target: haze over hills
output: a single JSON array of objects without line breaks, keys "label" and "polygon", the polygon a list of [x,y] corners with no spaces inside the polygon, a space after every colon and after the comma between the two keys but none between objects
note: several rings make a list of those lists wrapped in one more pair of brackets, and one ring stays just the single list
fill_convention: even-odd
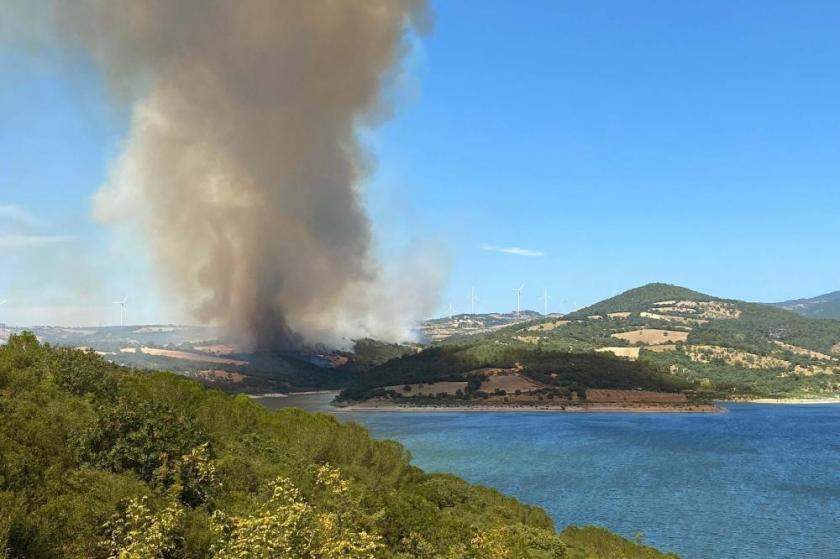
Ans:
[{"label": "haze over hills", "polygon": [[795,312],[804,316],[815,318],[840,319],[840,291],[833,292],[810,298],[797,299],[773,304],[774,306]]},{"label": "haze over hills", "polygon": [[[92,348],[113,362],[139,368],[174,371],[235,392],[278,392],[355,387],[371,388],[463,376],[478,368],[510,369],[517,363],[526,371],[569,370],[570,354],[581,369],[571,376],[549,382],[514,382],[520,391],[559,390],[570,394],[574,388],[617,388],[626,384],[623,380],[605,381],[610,376],[595,369],[626,370],[610,356],[640,363],[639,371],[658,380],[638,383],[636,388],[667,384],[677,391],[690,389],[716,396],[811,397],[836,396],[840,390],[840,321],[810,318],[775,306],[723,299],[674,285],[655,283],[632,289],[564,316],[544,316],[536,312],[463,314],[426,321],[420,326],[425,342],[414,344],[392,344],[370,339],[357,340],[351,351],[308,346],[296,351],[248,353],[228,342],[213,328],[169,325],[92,328],[35,327],[34,332],[40,340],[56,345]],[[601,359],[579,356],[600,351]],[[500,383],[498,378],[484,388]]]}]

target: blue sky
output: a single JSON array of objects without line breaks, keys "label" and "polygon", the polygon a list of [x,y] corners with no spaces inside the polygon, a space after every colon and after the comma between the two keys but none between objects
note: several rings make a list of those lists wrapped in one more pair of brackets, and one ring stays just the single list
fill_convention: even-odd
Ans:
[{"label": "blue sky", "polygon": [[[420,39],[410,62],[410,79],[399,89],[396,119],[364,136],[378,163],[367,185],[367,201],[385,261],[411,241],[431,241],[445,253],[452,266],[440,309],[467,310],[469,287],[476,286],[481,311],[512,309],[514,287],[524,284],[523,305],[537,309],[543,287],[550,289],[553,312],[587,304],[649,281],[667,281],[721,296],[768,302],[840,289],[840,34],[840,4],[829,2],[526,2],[437,2],[435,31]],[[126,111],[110,103],[95,68],[81,58],[59,68],[0,43],[0,195],[0,281],[0,322],[114,323],[120,317],[112,301],[129,295],[133,322],[157,322],[171,318],[155,296],[142,249],[91,218],[90,197],[102,183],[127,131]],[[496,251],[489,248],[523,248],[527,255]]]}]

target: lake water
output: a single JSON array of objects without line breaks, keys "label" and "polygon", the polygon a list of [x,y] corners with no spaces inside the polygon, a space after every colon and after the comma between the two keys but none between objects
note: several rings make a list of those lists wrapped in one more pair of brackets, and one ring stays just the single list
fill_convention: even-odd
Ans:
[{"label": "lake water", "polygon": [[[411,451],[415,464],[430,472],[452,472],[474,483],[490,486],[548,511],[560,528],[570,524],[603,526],[628,537],[642,531],[646,543],[691,559],[774,558],[840,558],[840,405],[795,405],[727,404],[728,414],[537,413],[379,412],[338,413],[340,418],[365,424],[375,437],[397,439]],[[319,403],[306,406],[311,410],[324,409],[328,399],[322,395]],[[301,404],[286,399],[268,405]]]}]

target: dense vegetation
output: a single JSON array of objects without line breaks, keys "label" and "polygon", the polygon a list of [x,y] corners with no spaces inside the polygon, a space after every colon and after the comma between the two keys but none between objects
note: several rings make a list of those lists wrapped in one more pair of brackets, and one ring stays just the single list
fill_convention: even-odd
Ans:
[{"label": "dense vegetation", "polygon": [[822,320],[805,318],[788,311],[767,305],[744,303],[737,303],[742,313],[740,319],[713,321],[694,329],[689,337],[689,342],[722,345],[750,351],[768,351],[774,348],[771,340],[777,340],[825,353],[830,353],[834,345],[840,341],[840,320]]},{"label": "dense vegetation", "polygon": [[560,389],[565,392],[574,391],[583,397],[587,388],[640,389],[674,392],[688,388],[689,384],[678,378],[668,375],[644,362],[634,362],[596,353],[569,353],[539,350],[532,347],[512,347],[496,344],[476,344],[460,346],[450,345],[431,347],[423,351],[391,360],[362,374],[350,387],[342,392],[342,397],[351,400],[361,400],[376,394],[378,386],[425,383],[446,380],[469,380],[469,373],[479,368],[517,368],[523,375],[543,384]]},{"label": "dense vegetation", "polygon": [[697,388],[709,396],[720,398],[743,397],[782,398],[818,391],[825,394],[840,391],[840,379],[831,374],[811,375],[783,374],[784,370],[756,369],[732,365],[721,359],[714,359],[708,364],[701,366],[689,359],[687,355],[681,352],[659,353],[643,351],[642,355],[644,360],[658,364],[663,367],[674,365],[680,368],[679,377],[688,382],[697,383]]},{"label": "dense vegetation", "polygon": [[0,557],[9,558],[317,558],[321,559],[352,558],[657,558],[662,554],[595,528],[571,529],[557,535],[545,512],[447,475],[428,475],[410,464],[407,452],[398,443],[372,440],[360,425],[340,423],[331,416],[288,409],[270,413],[244,396],[229,396],[172,374],[135,372],[110,364],[94,353],[42,345],[29,333],[12,336],[0,352]]},{"label": "dense vegetation", "polygon": [[415,346],[402,344],[382,342],[368,338],[364,338],[354,342],[352,351],[343,353],[343,355],[349,359],[346,368],[352,370],[367,370],[391,360],[416,352],[418,348]]}]

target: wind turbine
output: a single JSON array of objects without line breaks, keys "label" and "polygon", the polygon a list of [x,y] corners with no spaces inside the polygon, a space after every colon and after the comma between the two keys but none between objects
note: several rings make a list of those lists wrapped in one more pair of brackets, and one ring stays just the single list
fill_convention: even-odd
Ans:
[{"label": "wind turbine", "polygon": [[521,305],[521,300],[522,292],[524,288],[524,284],[518,288],[514,288],[513,291],[515,293],[516,299],[516,313],[517,317],[520,313]]},{"label": "wind turbine", "polygon": [[471,314],[475,316],[475,303],[479,301],[479,300],[475,294],[475,288],[473,287],[472,286],[470,294]]},{"label": "wind turbine", "polygon": [[115,301],[111,304],[116,304],[120,306],[120,327],[124,326],[124,318],[126,311],[127,295],[123,300],[119,301]]},{"label": "wind turbine", "polygon": [[450,301],[449,306],[449,314],[450,320],[454,315],[454,306]]},{"label": "wind turbine", "polygon": [[548,302],[551,298],[548,293],[547,287],[543,289],[543,294],[541,298],[543,300],[544,306],[544,313],[543,313],[546,317],[548,314]]}]

